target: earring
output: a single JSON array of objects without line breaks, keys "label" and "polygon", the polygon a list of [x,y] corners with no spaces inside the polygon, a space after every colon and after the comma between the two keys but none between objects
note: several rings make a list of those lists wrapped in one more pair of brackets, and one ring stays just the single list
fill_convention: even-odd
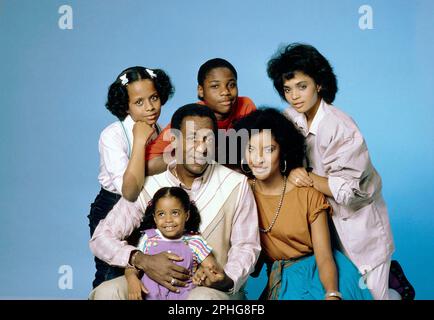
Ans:
[{"label": "earring", "polygon": [[[244,165],[244,159],[242,159],[241,162],[241,169],[244,173],[248,174],[251,173],[251,170],[245,170],[244,167],[245,163]],[[248,165],[247,166],[248,168]]]},{"label": "earring", "polygon": [[287,163],[285,158],[284,163],[284,169],[280,171],[283,173],[284,175],[287,169]]}]

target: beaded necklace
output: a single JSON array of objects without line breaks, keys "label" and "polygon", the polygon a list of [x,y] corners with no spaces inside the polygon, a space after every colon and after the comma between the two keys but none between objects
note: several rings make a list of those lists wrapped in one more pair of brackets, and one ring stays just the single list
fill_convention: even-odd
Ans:
[{"label": "beaded necklace", "polygon": [[[284,197],[286,189],[287,183],[287,177],[284,178],[284,183],[282,193],[280,199],[279,204],[276,211],[272,221],[269,227],[265,229],[259,228],[260,231],[264,233],[266,233],[270,232],[276,222],[280,212]],[[253,193],[255,191],[256,177],[253,181],[252,186]]]}]

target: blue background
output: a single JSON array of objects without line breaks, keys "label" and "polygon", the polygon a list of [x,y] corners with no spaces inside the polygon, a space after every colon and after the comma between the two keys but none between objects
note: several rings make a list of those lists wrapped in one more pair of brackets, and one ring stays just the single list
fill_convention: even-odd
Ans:
[{"label": "blue background", "polygon": [[[199,66],[208,59],[221,56],[232,62],[239,71],[239,94],[251,97],[257,105],[267,104],[281,108],[286,106],[278,97],[266,75],[266,62],[281,44],[298,41],[313,44],[330,60],[338,77],[340,90],[334,103],[354,118],[365,135],[374,164],[382,177],[397,249],[394,256],[402,264],[420,299],[434,299],[434,240],[433,141],[434,1],[412,1],[262,0],[236,1],[230,0],[88,1],[0,1],[0,97],[2,114],[0,172],[1,179],[0,228],[0,298],[85,299],[91,288],[94,270],[93,258],[88,248],[89,231],[87,217],[89,206],[99,190],[97,179],[99,158],[97,144],[101,130],[115,119],[104,107],[108,86],[122,69],[135,65],[163,68],[169,73],[176,87],[175,97],[165,105],[159,122],[165,125],[177,107],[196,100],[196,74]],[[73,30],[61,30],[58,26],[59,6],[69,4],[73,10]],[[374,30],[359,29],[359,6],[367,4],[373,8]],[[61,290],[58,285],[60,265],[71,265],[73,272],[73,289]],[[249,298],[256,298],[264,281],[263,275],[259,280],[248,280]]]}]

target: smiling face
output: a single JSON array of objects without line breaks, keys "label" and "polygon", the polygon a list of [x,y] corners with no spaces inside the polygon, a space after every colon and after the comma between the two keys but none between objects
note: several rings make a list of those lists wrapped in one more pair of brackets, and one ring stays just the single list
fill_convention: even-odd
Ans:
[{"label": "smiling face", "polygon": [[154,125],[157,121],[160,115],[161,109],[161,101],[157,91],[156,91],[153,81],[147,79],[135,81],[127,85],[127,89],[129,98],[128,109],[127,113],[130,115],[135,122],[140,121],[144,121],[150,125]]},{"label": "smiling face", "polygon": [[261,181],[265,181],[273,178],[277,175],[281,175],[280,170],[280,148],[271,133],[271,130],[264,130],[256,134],[252,135],[246,148],[246,152],[245,156],[248,164],[255,178]]},{"label": "smiling face", "polygon": [[155,206],[154,221],[158,230],[163,234],[163,236],[169,239],[178,239],[184,234],[185,230],[185,224],[189,217],[188,211],[186,212],[181,202],[178,198],[170,196],[166,196],[161,198],[156,202]]},{"label": "smiling face", "polygon": [[311,77],[302,72],[296,71],[292,79],[288,80],[284,80],[283,86],[285,97],[287,101],[297,112],[306,114],[308,118],[313,117],[318,109],[320,102],[320,98],[318,94],[320,88]]},{"label": "smiling face", "polygon": [[198,95],[213,112],[215,113],[217,120],[222,120],[228,117],[235,103],[238,96],[237,79],[230,69],[223,67],[219,67],[209,71],[205,77],[203,85],[198,85]]}]

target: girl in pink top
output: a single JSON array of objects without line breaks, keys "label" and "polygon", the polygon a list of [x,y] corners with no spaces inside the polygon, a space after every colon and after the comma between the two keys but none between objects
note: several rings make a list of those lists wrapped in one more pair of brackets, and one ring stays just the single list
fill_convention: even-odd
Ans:
[{"label": "girl in pink top", "polygon": [[[157,122],[161,112],[161,108],[173,94],[174,89],[169,77],[163,70],[146,68],[141,66],[135,66],[122,71],[108,89],[106,108],[118,119],[103,130],[100,136],[99,145],[100,162],[98,179],[101,186],[101,190],[91,205],[89,217],[90,236],[92,236],[99,222],[106,217],[108,213],[125,193],[125,184],[141,189],[144,181],[144,157],[146,145],[157,138],[160,128]],[[95,258],[96,271],[93,283],[94,288],[104,281],[113,279],[124,273],[122,269],[110,266],[99,259]]]},{"label": "girl in pink top", "polygon": [[[279,94],[289,105],[285,113],[296,125],[306,138],[307,146],[307,169],[301,167],[293,169],[289,175],[289,181],[299,187],[311,186],[326,195],[334,211],[333,224],[337,232],[342,250],[353,262],[364,276],[365,281],[362,285],[370,289],[375,299],[389,299],[389,273],[394,245],[387,209],[381,192],[382,186],[381,179],[371,162],[366,143],[355,122],[346,114],[332,105],[337,91],[337,79],[329,62],[313,46],[295,43],[289,45],[276,53],[268,63],[267,72]],[[408,282],[403,285],[410,289],[403,293],[403,298],[411,298],[411,286]]]}]

